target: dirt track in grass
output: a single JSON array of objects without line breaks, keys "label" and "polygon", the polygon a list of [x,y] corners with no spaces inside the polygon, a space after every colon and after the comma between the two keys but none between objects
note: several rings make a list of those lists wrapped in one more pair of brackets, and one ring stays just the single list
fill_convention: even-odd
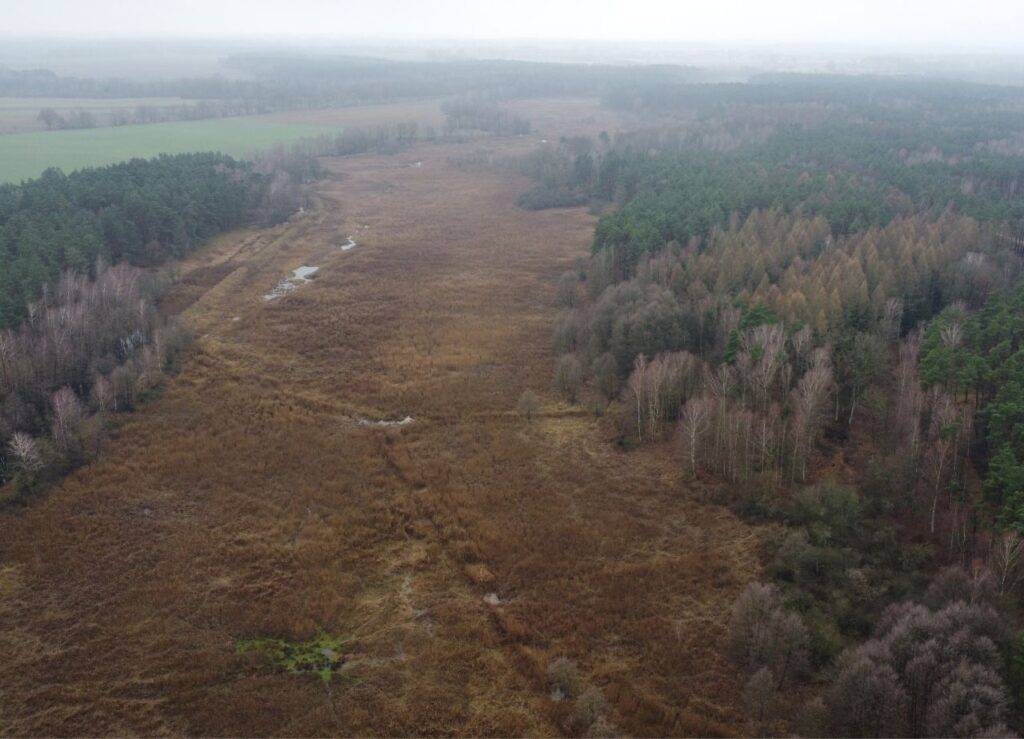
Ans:
[{"label": "dirt track in grass", "polygon": [[[0,516],[0,734],[384,735],[441,734],[555,735],[570,732],[567,702],[551,701],[544,670],[556,655],[575,659],[586,682],[604,691],[616,729],[634,735],[725,734],[742,730],[737,676],[721,652],[730,603],[757,570],[757,533],[720,508],[700,503],[665,448],[616,449],[612,422],[560,403],[550,388],[557,277],[589,249],[594,220],[584,209],[527,212],[514,204],[529,182],[499,170],[455,168],[448,159],[477,145],[424,145],[392,157],[366,156],[333,160],[314,207],[275,229],[230,234],[193,257],[166,303],[196,326],[197,339],[187,363],[159,398],[124,420],[100,458],[22,511]],[[351,636],[345,667],[327,687],[310,676],[268,673],[235,652],[236,639],[270,635],[306,639],[320,629]],[[269,303],[262,296],[300,265],[320,266],[314,280]],[[542,412],[532,423],[516,416],[516,400],[527,387],[541,395]],[[529,141],[488,141],[501,154],[523,151]],[[379,429],[357,421],[408,417],[413,423]],[[351,234],[359,246],[341,251]]]}]

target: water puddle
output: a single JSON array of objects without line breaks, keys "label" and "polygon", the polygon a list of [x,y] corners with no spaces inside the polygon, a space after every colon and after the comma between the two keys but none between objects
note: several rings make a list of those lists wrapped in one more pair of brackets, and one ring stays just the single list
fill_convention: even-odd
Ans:
[{"label": "water puddle", "polygon": [[342,251],[347,251],[357,246],[357,244],[351,235],[348,238],[348,242],[344,244],[340,247]]},{"label": "water puddle", "polygon": [[292,291],[298,287],[311,281],[312,276],[318,272],[319,267],[315,266],[307,266],[305,265],[293,270],[292,277],[281,280],[273,290],[263,296],[263,301],[272,301]]},{"label": "water puddle", "polygon": [[374,420],[363,418],[358,418],[356,422],[360,425],[379,427],[383,427],[404,426],[413,423],[414,419],[410,416],[406,416],[405,418],[396,420],[386,419]]},{"label": "water puddle", "polygon": [[359,426],[379,428],[398,427],[406,426],[415,422],[414,418],[409,416],[399,419],[384,418],[380,419],[367,418],[362,416],[343,416],[342,419],[347,422],[352,423]]}]

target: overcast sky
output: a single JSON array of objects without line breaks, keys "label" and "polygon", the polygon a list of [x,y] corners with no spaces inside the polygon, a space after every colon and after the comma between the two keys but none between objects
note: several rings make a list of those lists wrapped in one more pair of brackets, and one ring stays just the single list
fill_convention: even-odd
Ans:
[{"label": "overcast sky", "polygon": [[578,0],[152,0],[0,0],[0,33],[31,35],[161,35],[235,36],[302,35],[387,38],[546,39],[697,41],[712,44],[836,44],[922,50],[1024,52],[1024,0]]}]

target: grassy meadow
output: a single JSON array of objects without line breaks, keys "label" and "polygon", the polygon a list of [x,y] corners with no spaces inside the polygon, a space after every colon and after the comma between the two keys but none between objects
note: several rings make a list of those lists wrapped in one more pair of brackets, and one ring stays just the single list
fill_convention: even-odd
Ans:
[{"label": "grassy meadow", "polygon": [[0,182],[15,182],[36,177],[49,167],[57,167],[67,172],[86,167],[106,165],[134,158],[151,158],[163,153],[173,154],[200,151],[217,151],[237,157],[277,144],[339,131],[337,127],[275,122],[249,117],[238,117],[117,127],[23,133],[0,136]]}]

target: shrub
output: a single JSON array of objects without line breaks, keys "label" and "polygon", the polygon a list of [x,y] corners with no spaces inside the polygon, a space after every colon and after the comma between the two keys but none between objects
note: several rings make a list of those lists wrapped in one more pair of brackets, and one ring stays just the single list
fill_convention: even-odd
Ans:
[{"label": "shrub", "polygon": [[590,687],[580,694],[576,701],[573,717],[574,724],[581,732],[589,730],[607,710],[607,703],[602,692],[597,687]]},{"label": "shrub", "polygon": [[610,721],[607,717],[602,715],[597,718],[586,731],[585,736],[591,739],[611,739],[622,735]]},{"label": "shrub", "polygon": [[555,374],[555,385],[559,392],[572,404],[576,403],[582,383],[583,376],[581,364],[574,354],[564,354],[557,360]]},{"label": "shrub", "polygon": [[917,603],[904,603],[888,608],[879,621],[875,637],[842,656],[839,672],[825,698],[834,731],[837,735],[862,736],[897,735],[922,736],[969,736],[988,735],[1002,730],[1007,701],[999,671],[1003,664],[999,647],[1006,639],[995,611],[959,600],[935,612]]},{"label": "shrub", "polygon": [[578,300],[579,277],[577,271],[566,271],[561,277],[558,284],[557,293],[557,301],[560,306],[567,308],[571,308],[575,307]]},{"label": "shrub", "polygon": [[770,707],[776,695],[776,678],[767,667],[763,667],[756,671],[747,682],[744,691],[744,699],[749,716],[755,723],[759,724],[767,718]]},{"label": "shrub", "polygon": [[783,608],[778,590],[775,586],[752,582],[739,597],[734,605],[730,629],[730,647],[734,658],[738,664],[751,674],[763,668],[769,668],[776,678],[776,688],[782,688],[789,677],[806,669],[808,658],[808,636],[806,628],[798,615]]},{"label": "shrub", "polygon": [[531,420],[538,413],[540,406],[539,400],[536,394],[530,390],[525,390],[520,397],[517,404],[517,412],[528,421]]},{"label": "shrub", "polygon": [[553,343],[556,352],[565,353],[576,351],[581,333],[580,318],[578,312],[572,308],[561,312],[556,322],[553,332]]},{"label": "shrub", "polygon": [[622,384],[617,363],[614,356],[608,351],[596,358],[591,365],[591,371],[597,391],[605,401],[609,402],[617,397],[621,389]]},{"label": "shrub", "polygon": [[587,198],[568,189],[539,185],[529,190],[521,195],[518,202],[521,207],[528,210],[538,210],[558,208],[569,208],[582,206],[587,204]]},{"label": "shrub", "polygon": [[549,665],[547,673],[553,696],[557,699],[570,698],[578,693],[580,685],[580,678],[575,662],[562,656],[553,660]]}]

